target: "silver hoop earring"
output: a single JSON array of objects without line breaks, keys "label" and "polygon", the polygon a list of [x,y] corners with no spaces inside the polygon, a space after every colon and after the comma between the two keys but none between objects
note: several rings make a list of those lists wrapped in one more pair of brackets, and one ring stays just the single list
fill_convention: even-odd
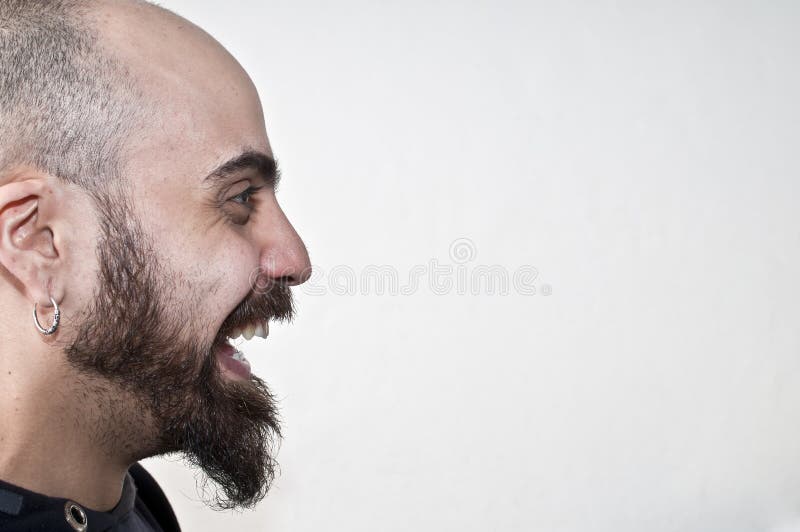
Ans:
[{"label": "silver hoop earring", "polygon": [[53,322],[51,326],[47,329],[43,328],[39,322],[37,314],[37,303],[34,304],[33,315],[34,323],[38,331],[44,335],[51,335],[56,332],[59,325],[60,319],[60,311],[58,305],[52,297],[49,297],[50,301],[54,308],[54,313]]}]

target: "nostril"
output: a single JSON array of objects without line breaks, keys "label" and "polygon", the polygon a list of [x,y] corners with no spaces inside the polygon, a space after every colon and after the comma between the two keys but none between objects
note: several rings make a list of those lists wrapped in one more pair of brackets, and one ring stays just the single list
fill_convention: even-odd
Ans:
[{"label": "nostril", "polygon": [[294,286],[302,284],[306,282],[310,278],[312,271],[310,266],[298,272],[293,274],[284,276],[280,278],[280,282],[282,282],[289,286]]},{"label": "nostril", "polygon": [[299,284],[301,284],[300,283],[295,275],[288,275],[286,276],[280,277],[277,281],[282,284],[284,284],[288,286],[295,286]]}]

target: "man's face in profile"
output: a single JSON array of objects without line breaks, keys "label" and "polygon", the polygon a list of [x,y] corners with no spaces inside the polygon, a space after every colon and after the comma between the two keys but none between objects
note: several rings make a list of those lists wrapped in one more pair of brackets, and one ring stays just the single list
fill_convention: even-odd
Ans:
[{"label": "man's face in profile", "polygon": [[[98,374],[127,391],[128,403],[120,406],[119,415],[140,426],[152,426],[152,433],[132,454],[142,456],[175,451],[184,452],[189,461],[201,467],[221,490],[215,503],[219,508],[250,504],[262,499],[275,473],[271,448],[280,434],[275,401],[262,379],[250,374],[249,362],[231,345],[231,339],[250,328],[262,328],[271,321],[292,319],[292,297],[286,284],[260,280],[215,330],[214,298],[227,289],[224,279],[206,279],[200,270],[193,279],[171,268],[147,236],[137,216],[116,204],[104,216],[102,239],[98,244],[100,279],[95,300],[75,324],[78,329],[75,341],[66,349],[67,358],[80,372],[91,376]],[[121,400],[113,388],[98,389],[98,395],[112,403]],[[126,440],[129,436],[108,434],[110,440]]]},{"label": "man's face in profile", "polygon": [[78,372],[75,385],[105,409],[112,422],[95,428],[97,444],[132,461],[167,452],[182,452],[220,487],[216,502],[219,507],[250,506],[262,498],[276,469],[271,451],[280,434],[274,398],[262,380],[250,373],[249,364],[229,338],[267,335],[269,321],[291,320],[293,309],[289,286],[304,282],[311,273],[306,249],[274,198],[278,174],[266,134],[261,106],[252,82],[234,59],[205,33],[180,18],[134,3],[99,3],[96,15],[104,46],[139,83],[138,91],[146,104],[138,130],[131,135],[120,158],[123,181],[97,195],[92,208],[71,212],[82,244],[96,256],[73,257],[78,273],[71,281],[73,312],[65,311],[60,338],[67,361]]}]

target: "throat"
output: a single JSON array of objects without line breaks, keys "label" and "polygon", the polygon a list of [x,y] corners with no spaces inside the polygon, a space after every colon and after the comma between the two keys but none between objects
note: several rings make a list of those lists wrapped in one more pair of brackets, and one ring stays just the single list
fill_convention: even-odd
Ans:
[{"label": "throat", "polygon": [[35,389],[29,380],[26,387],[0,382],[0,425],[3,429],[0,439],[0,480],[45,496],[70,499],[87,508],[98,511],[109,511],[118,503],[127,469],[134,462],[132,449],[147,431],[147,426],[140,426],[138,435],[125,435],[120,421],[131,422],[131,417],[119,412],[115,415],[109,413],[100,396],[72,387],[65,387],[64,382],[77,383],[82,378],[72,375],[61,380],[61,384]]}]

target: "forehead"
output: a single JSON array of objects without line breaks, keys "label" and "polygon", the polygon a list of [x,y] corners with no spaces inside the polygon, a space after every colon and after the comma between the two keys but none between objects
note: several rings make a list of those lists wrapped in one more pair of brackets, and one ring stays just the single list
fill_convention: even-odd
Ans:
[{"label": "forehead", "polygon": [[102,3],[96,15],[101,41],[112,57],[121,63],[135,82],[145,105],[141,127],[128,142],[126,159],[131,163],[124,173],[133,181],[151,187],[163,187],[198,182],[222,162],[240,153],[244,147],[271,155],[261,105],[256,89],[244,69],[220,44],[204,31],[191,23],[167,11],[150,5],[127,2]]},{"label": "forehead", "polygon": [[209,257],[222,256],[245,263],[252,258],[249,247],[233,245],[219,208],[212,208],[209,187],[204,185],[205,178],[222,164],[247,150],[272,156],[258,94],[247,73],[223,47],[207,34],[187,21],[158,9],[127,2],[114,2],[108,16],[99,22],[110,55],[123,64],[136,84],[144,106],[141,125],[128,140],[121,158],[122,171],[131,187],[134,209],[164,261],[185,278],[224,277],[225,272],[215,270]]}]

